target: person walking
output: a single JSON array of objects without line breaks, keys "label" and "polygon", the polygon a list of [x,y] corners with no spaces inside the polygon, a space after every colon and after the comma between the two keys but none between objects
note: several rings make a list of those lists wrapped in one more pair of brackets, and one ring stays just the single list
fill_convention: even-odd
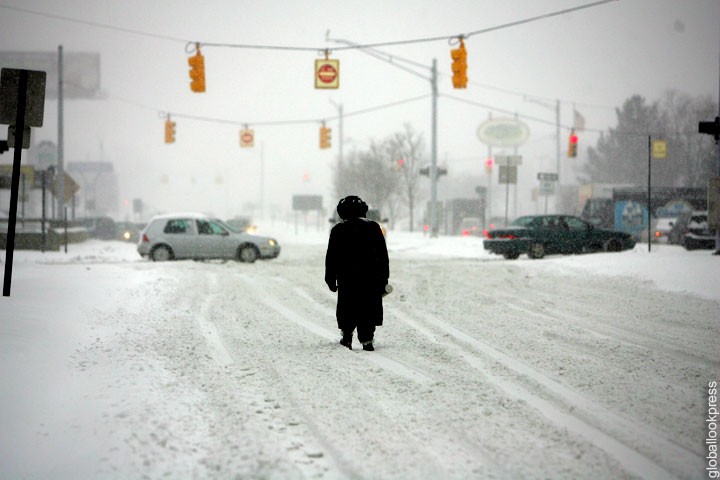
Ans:
[{"label": "person walking", "polygon": [[352,350],[352,338],[356,327],[359,341],[365,351],[374,351],[373,344],[375,329],[383,324],[382,298],[387,286],[389,277],[389,260],[384,236],[380,227],[376,222],[365,218],[369,206],[358,196],[348,196],[338,201],[337,212],[342,221],[331,229],[325,261],[325,281],[331,291],[338,293],[336,314],[338,327],[342,332],[340,344]]}]

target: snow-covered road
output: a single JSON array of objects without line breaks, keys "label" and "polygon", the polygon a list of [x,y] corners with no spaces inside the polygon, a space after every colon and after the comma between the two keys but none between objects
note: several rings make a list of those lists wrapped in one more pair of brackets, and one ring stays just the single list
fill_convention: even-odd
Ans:
[{"label": "snow-covered road", "polygon": [[[341,348],[334,318],[335,296],[323,285],[323,238],[285,242],[279,259],[251,264],[208,262],[151,263],[135,257],[134,246],[112,242],[72,246],[78,254],[16,252],[12,297],[0,303],[1,404],[0,478],[438,478],[703,478],[707,384],[720,374],[718,310],[720,303],[712,288],[692,293],[687,285],[717,273],[718,258],[665,245],[659,253],[632,252],[510,261],[485,255],[479,239],[450,238],[433,240],[392,233],[389,239],[393,293],[385,299],[385,325],[377,330],[375,353]],[[677,268],[678,288],[666,288],[648,275],[611,274],[649,263],[656,269]]]}]

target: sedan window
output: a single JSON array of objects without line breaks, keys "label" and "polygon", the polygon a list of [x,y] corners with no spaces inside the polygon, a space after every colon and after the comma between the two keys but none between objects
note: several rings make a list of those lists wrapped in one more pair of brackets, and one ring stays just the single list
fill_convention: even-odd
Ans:
[{"label": "sedan window", "polygon": [[172,219],[167,222],[164,229],[164,233],[169,234],[184,234],[190,232],[190,221],[183,219]]},{"label": "sedan window", "polygon": [[583,221],[577,218],[573,217],[566,217],[566,222],[569,229],[574,230],[587,230],[588,224],[587,224]]}]

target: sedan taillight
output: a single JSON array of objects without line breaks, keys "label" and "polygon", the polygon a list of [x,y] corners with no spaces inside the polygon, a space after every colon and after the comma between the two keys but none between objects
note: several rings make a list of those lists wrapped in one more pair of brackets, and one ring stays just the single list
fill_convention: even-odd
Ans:
[{"label": "sedan taillight", "polygon": [[148,234],[143,234],[142,239],[143,243],[149,243],[150,241],[147,235]]}]

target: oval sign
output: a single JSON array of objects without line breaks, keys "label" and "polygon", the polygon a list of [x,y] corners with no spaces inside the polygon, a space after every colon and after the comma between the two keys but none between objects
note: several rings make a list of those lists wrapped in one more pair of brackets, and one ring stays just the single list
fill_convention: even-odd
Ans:
[{"label": "oval sign", "polygon": [[529,137],[530,132],[529,128],[525,123],[513,118],[501,118],[497,119],[491,119],[480,124],[477,130],[477,135],[480,141],[489,146],[504,147],[509,147],[518,146],[524,143]]}]

